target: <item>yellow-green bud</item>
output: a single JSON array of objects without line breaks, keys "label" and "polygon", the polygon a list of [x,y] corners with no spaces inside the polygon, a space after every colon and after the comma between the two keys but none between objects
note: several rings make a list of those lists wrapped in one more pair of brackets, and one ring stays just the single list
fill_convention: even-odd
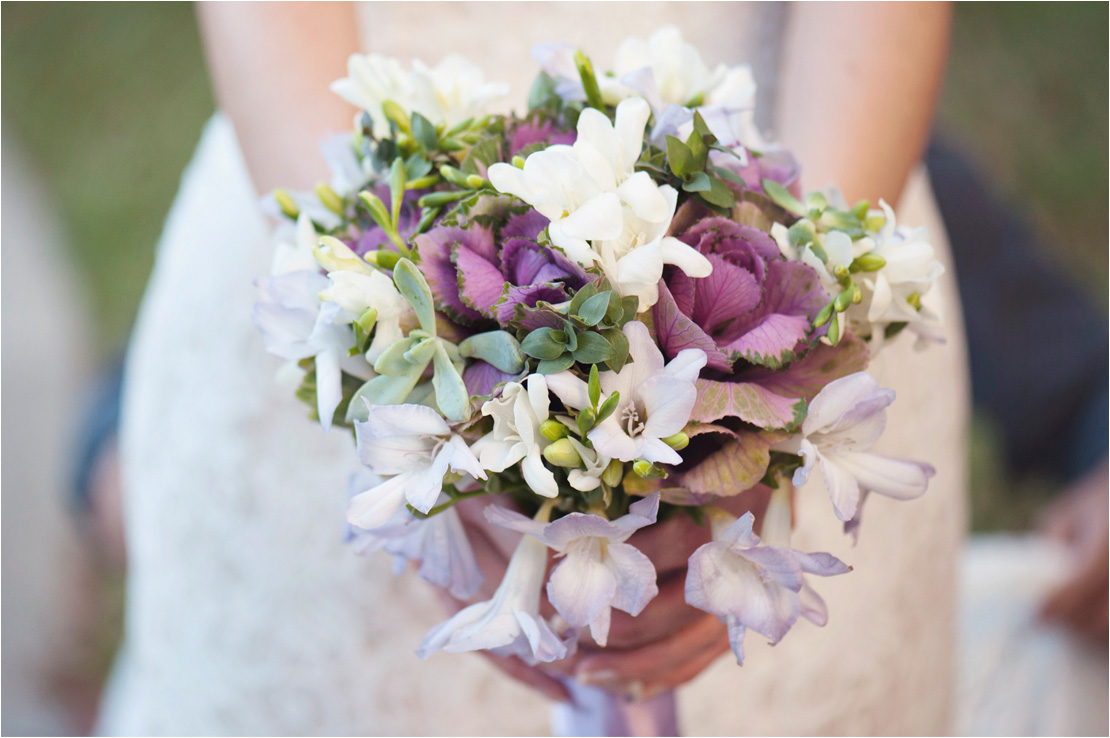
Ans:
[{"label": "yellow-green bud", "polygon": [[441,179],[435,174],[430,174],[423,177],[413,180],[407,182],[405,186],[405,190],[423,189],[437,184]]},{"label": "yellow-green bud", "polygon": [[549,419],[542,422],[539,429],[542,436],[548,440],[553,442],[568,437],[568,428],[562,423],[553,419]]},{"label": "yellow-green bud", "polygon": [[834,346],[838,344],[841,335],[840,324],[840,315],[834,313],[828,324],[827,339]]},{"label": "yellow-green bud", "polygon": [[860,256],[853,260],[851,267],[851,271],[857,271],[872,272],[877,271],[886,265],[886,260],[877,254],[872,253],[868,253]]},{"label": "yellow-green bud", "polygon": [[299,215],[299,208],[293,198],[287,191],[281,189],[277,189],[272,193],[283,214],[290,218],[296,219]]},{"label": "yellow-green bud", "polygon": [[545,448],[543,452],[544,459],[555,466],[571,469],[576,468],[581,465],[581,458],[578,452],[568,438],[563,438],[552,443]]},{"label": "yellow-green bud", "polygon": [[683,432],[677,433],[662,439],[665,444],[666,444],[676,451],[680,451],[686,448],[689,444],[689,436]]},{"label": "yellow-green bud", "polygon": [[851,290],[851,302],[854,304],[858,304],[862,302],[862,291],[859,285],[853,283]]},{"label": "yellow-green bud", "polygon": [[316,193],[321,202],[328,210],[339,215],[343,215],[345,210],[345,202],[327,183],[321,182],[316,185]]},{"label": "yellow-green bud", "polygon": [[317,245],[313,250],[313,254],[318,264],[325,270],[329,272],[336,271],[353,271],[364,274],[372,274],[372,269],[343,242],[331,236],[321,236]]},{"label": "yellow-green bud", "polygon": [[642,458],[633,462],[633,470],[638,476],[648,479],[659,479],[666,477],[666,472],[659,466]]},{"label": "yellow-green bud", "polygon": [[478,189],[483,187],[487,184],[487,180],[477,175],[472,174],[467,177],[466,182],[467,187],[474,189]]},{"label": "yellow-green bud", "polygon": [[407,133],[411,132],[411,122],[407,113],[395,102],[391,100],[387,100],[382,103],[382,110],[387,119],[395,123],[402,132]]},{"label": "yellow-green bud", "polygon": [[864,226],[867,231],[875,233],[879,232],[886,225],[886,219],[884,215],[878,213],[870,215],[864,220]]},{"label": "yellow-green bud", "polygon": [[525,159],[518,155],[513,156],[511,162],[514,167],[521,169],[523,169],[525,164]]},{"label": "yellow-green bud", "polygon": [[915,310],[920,311],[922,303],[921,302],[921,296],[919,292],[914,292],[907,296],[907,301]]},{"label": "yellow-green bud", "polygon": [[616,459],[612,459],[601,475],[601,481],[606,485],[610,487],[615,487],[621,483],[624,475],[624,463]]},{"label": "yellow-green bud", "polygon": [[369,307],[361,313],[357,319],[357,323],[359,327],[366,335],[370,334],[374,327],[378,318],[378,312],[374,307]]},{"label": "yellow-green bud", "polygon": [[843,291],[835,298],[834,303],[835,309],[838,313],[846,310],[852,302],[852,289],[849,287]]},{"label": "yellow-green bud", "polygon": [[392,270],[400,259],[401,255],[397,252],[388,250],[377,250],[367,252],[364,257],[366,261],[384,270]]}]

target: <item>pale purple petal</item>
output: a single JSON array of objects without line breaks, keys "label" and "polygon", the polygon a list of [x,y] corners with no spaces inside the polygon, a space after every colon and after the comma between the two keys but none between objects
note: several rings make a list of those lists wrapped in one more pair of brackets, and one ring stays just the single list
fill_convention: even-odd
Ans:
[{"label": "pale purple petal", "polygon": [[[452,251],[461,243],[476,245],[490,233],[475,226],[473,231],[454,227],[437,228],[415,238],[416,251],[419,258],[420,270],[427,281],[437,305],[453,317],[471,322],[480,322],[483,316],[472,307],[465,304],[460,295],[459,285],[464,276],[452,259]],[[472,278],[477,282],[483,279],[482,265],[494,271],[496,278],[500,278],[499,272],[487,262],[477,259],[482,263],[472,267],[476,273]],[[498,284],[498,296],[501,289]]]},{"label": "pale purple petal", "polygon": [[860,487],[854,473],[840,466],[838,458],[831,459],[821,453],[818,457],[818,463],[837,516],[842,521],[849,521],[855,516],[860,496]]},{"label": "pale purple petal", "polygon": [[805,402],[795,398],[781,397],[759,385],[748,382],[727,382],[699,379],[696,384],[698,394],[690,419],[699,422],[712,422],[725,417],[736,417],[764,429],[779,429],[796,425],[805,413]]},{"label": "pale purple petal", "polygon": [[922,495],[927,489],[928,481],[935,473],[933,467],[925,463],[861,452],[846,452],[837,455],[837,464],[848,473],[852,474],[862,487],[870,491],[903,500],[913,499]]},{"label": "pale purple petal", "polygon": [[602,610],[609,607],[616,593],[616,580],[612,570],[586,552],[570,552],[554,570],[548,582],[547,589],[548,597],[552,604],[571,625],[583,627],[598,617]]},{"label": "pale purple petal", "polygon": [[654,566],[649,558],[633,546],[623,543],[617,543],[608,546],[609,564],[615,576],[617,587],[611,606],[635,616],[639,615],[651,600],[658,594],[657,577]]},{"label": "pale purple petal", "polygon": [[708,366],[719,371],[731,371],[732,365],[725,353],[719,351],[713,339],[706,333],[690,318],[680,310],[674,295],[664,281],[659,282],[659,297],[653,308],[654,322],[658,341],[664,355],[671,359],[684,349],[698,348],[706,354]]}]

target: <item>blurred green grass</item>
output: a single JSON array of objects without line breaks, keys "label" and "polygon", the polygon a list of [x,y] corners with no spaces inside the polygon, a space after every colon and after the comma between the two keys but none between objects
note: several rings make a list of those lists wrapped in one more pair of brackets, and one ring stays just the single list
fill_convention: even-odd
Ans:
[{"label": "blurred green grass", "polygon": [[[214,108],[192,5],[183,3],[7,3],[1,34],[3,118],[45,177],[67,225],[72,256],[87,287],[98,348],[105,357],[125,342],[149,271],[161,225],[202,126]],[[1107,302],[1107,4],[1083,3],[958,3],[950,64],[937,122],[938,132],[962,145],[1013,208],[1037,228],[1063,264],[1104,306]],[[973,527],[1010,528],[1025,526],[1052,483],[1046,480],[1008,481],[1002,468],[993,431],[985,420],[976,422],[971,446]]]},{"label": "blurred green grass", "polygon": [[105,357],[125,342],[153,261],[155,243],[181,176],[204,123],[215,108],[191,3],[4,3],[2,41],[2,96],[4,123],[38,168],[61,211],[76,272],[85,284],[96,332],[94,343]]}]

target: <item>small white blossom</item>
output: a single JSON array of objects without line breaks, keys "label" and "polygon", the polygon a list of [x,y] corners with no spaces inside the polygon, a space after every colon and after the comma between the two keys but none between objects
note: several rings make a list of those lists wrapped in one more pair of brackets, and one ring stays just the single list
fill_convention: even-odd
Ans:
[{"label": "small white blossom", "polygon": [[558,486],[553,473],[543,464],[542,451],[550,443],[540,432],[540,425],[549,418],[549,393],[544,375],[533,374],[527,378],[527,388],[522,383],[512,382],[505,385],[499,398],[486,402],[482,408],[483,415],[493,417],[494,429],[473,445],[472,451],[477,454],[484,469],[498,473],[519,462],[525,481],[534,492],[545,497],[553,498],[558,496]]},{"label": "small white blossom", "polygon": [[[699,349],[684,349],[666,365],[658,347],[643,323],[631,320],[624,328],[632,360],[618,372],[606,371],[599,374],[603,398],[619,391],[620,395],[615,411],[589,432],[588,437],[598,453],[624,462],[642,459],[655,463],[681,464],[681,456],[662,440],[680,432],[689,420],[697,394],[695,382],[706,363],[706,353]],[[568,370],[548,377],[549,388],[569,407],[579,409],[589,406],[588,385]]]},{"label": "small white blossom", "polygon": [[390,125],[382,110],[383,102],[392,101],[408,114],[419,113],[435,124],[444,123],[451,126],[485,114],[487,102],[507,96],[509,92],[508,84],[486,82],[480,68],[458,55],[448,55],[435,67],[429,67],[420,61],[414,61],[411,70],[406,70],[398,60],[377,54],[354,54],[348,60],[348,76],[333,83],[332,90],[346,101],[368,112],[373,122],[373,133],[378,139],[390,136]]},{"label": "small white blossom", "polygon": [[932,467],[921,462],[878,455],[868,451],[877,441],[885,428],[887,408],[895,398],[894,390],[879,388],[876,379],[867,372],[859,372],[836,380],[825,386],[809,404],[807,416],[798,435],[775,446],[776,450],[796,453],[804,457],[804,464],[794,473],[793,484],[798,487],[804,486],[815,466],[819,467],[837,515],[842,521],[852,521],[860,504],[861,490],[874,492],[899,499],[912,499],[924,494],[930,477],[935,473]]},{"label": "small white blossom", "polygon": [[473,453],[462,438],[453,432],[439,413],[427,406],[407,404],[384,406],[370,406],[366,422],[355,422],[356,435],[360,460],[375,473],[388,479],[353,497],[347,510],[347,522],[356,527],[372,530],[388,523],[407,503],[420,512],[427,513],[439,498],[445,476],[449,470],[466,473],[484,480],[486,475]]},{"label": "small white blossom", "polygon": [[650,559],[626,541],[639,529],[655,523],[659,505],[659,492],[631,504],[628,514],[611,521],[594,514],[570,513],[551,523],[536,521],[496,506],[486,507],[486,517],[491,523],[524,533],[537,539],[564,557],[552,573],[547,586],[548,596],[552,604],[570,625],[578,627],[590,626],[592,636],[599,646],[606,646],[612,607],[637,616],[658,593],[655,569]]}]

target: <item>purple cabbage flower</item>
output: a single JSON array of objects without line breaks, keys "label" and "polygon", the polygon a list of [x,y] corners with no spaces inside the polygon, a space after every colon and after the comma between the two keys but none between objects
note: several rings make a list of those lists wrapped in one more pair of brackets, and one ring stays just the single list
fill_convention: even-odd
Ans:
[{"label": "purple cabbage flower", "polygon": [[421,266],[439,308],[451,318],[465,325],[479,325],[494,320],[504,327],[512,320],[518,305],[533,307],[540,301],[555,303],[564,301],[589,281],[588,274],[558,251],[537,243],[535,239],[547,224],[547,220],[533,210],[524,214],[512,216],[496,239],[492,229],[475,223],[462,227],[439,227],[415,238]]},{"label": "purple cabbage flower", "polygon": [[509,135],[510,154],[516,155],[529,146],[536,144],[541,144],[545,146],[558,145],[572,145],[578,136],[575,130],[562,131],[551,121],[526,120],[521,122],[512,129]]},{"label": "purple cabbage flower", "polygon": [[708,356],[708,368],[730,375],[740,361],[776,369],[790,362],[800,344],[811,336],[812,319],[827,299],[815,270],[806,265],[783,260],[775,242],[764,231],[717,216],[700,220],[677,237],[706,256],[714,266],[709,277],[693,278],[675,269],[660,283],[660,299],[653,309],[658,339],[665,356],[672,357],[685,348],[701,348]]}]

